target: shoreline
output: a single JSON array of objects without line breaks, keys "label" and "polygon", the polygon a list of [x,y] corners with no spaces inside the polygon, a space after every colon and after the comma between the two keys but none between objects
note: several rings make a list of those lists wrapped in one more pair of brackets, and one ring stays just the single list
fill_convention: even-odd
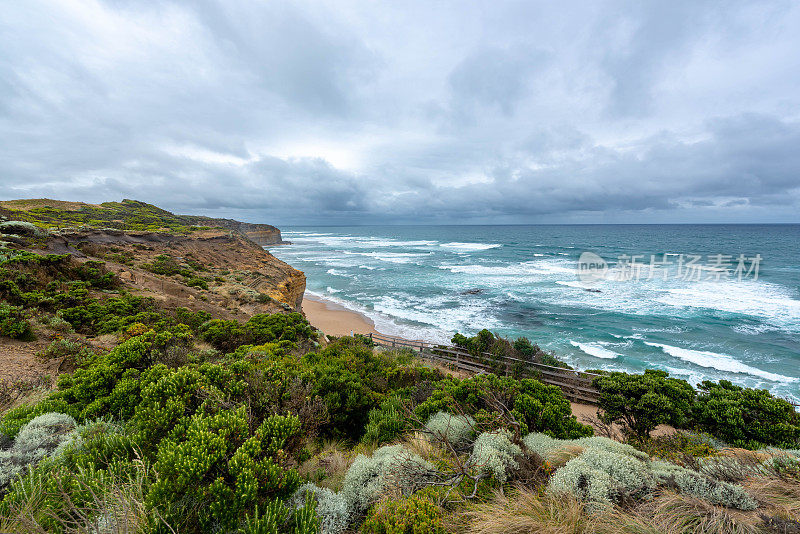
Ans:
[{"label": "shoreline", "polygon": [[334,336],[352,335],[351,333],[367,334],[372,333],[379,333],[373,321],[366,316],[327,299],[306,292],[303,297],[301,308],[310,324],[325,333]]}]

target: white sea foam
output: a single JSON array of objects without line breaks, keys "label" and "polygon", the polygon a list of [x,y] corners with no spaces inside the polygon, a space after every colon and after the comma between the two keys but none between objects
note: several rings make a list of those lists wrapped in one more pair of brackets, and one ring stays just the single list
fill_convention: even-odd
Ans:
[{"label": "white sea foam", "polygon": [[492,243],[490,244],[482,243],[449,242],[451,243],[444,243],[440,245],[442,247],[455,250],[467,252],[472,251],[480,251],[492,249],[501,247],[503,245]]},{"label": "white sea foam", "polygon": [[792,332],[800,332],[800,301],[792,296],[787,289],[772,283],[762,281],[744,280],[746,281],[708,282],[691,283],[688,287],[666,289],[666,294],[657,301],[676,307],[684,307],[703,308],[747,315],[758,318],[765,323]]},{"label": "white sea foam", "polygon": [[582,343],[570,340],[570,344],[578,348],[585,353],[591,356],[604,359],[613,359],[618,358],[619,354],[603,347],[598,343]]},{"label": "white sea foam", "polygon": [[337,289],[327,286],[327,292],[331,294],[339,293],[342,291]]},{"label": "white sea foam", "polygon": [[586,289],[587,287],[584,283],[577,281],[556,281],[556,284],[570,287],[580,289]]},{"label": "white sea foam", "polygon": [[354,255],[368,257],[384,262],[400,264],[405,264],[414,262],[414,259],[427,256],[433,253],[428,252],[416,253],[384,252],[365,252],[343,251],[344,255]]},{"label": "white sea foam", "polygon": [[336,276],[344,277],[348,278],[352,278],[353,276],[343,271],[335,269],[331,268],[333,269],[328,269],[326,272],[331,275]]},{"label": "white sea foam", "polygon": [[659,348],[667,354],[676,358],[704,367],[732,373],[746,374],[757,377],[776,382],[796,382],[800,379],[772,373],[750,366],[739,361],[729,355],[707,351],[687,349],[664,344],[649,342],[644,341],[646,345]]},{"label": "white sea foam", "polygon": [[442,264],[438,266],[439,269],[448,270],[453,273],[483,276],[515,276],[537,274],[546,274],[549,272],[542,269],[536,264],[532,262],[526,262],[522,263],[509,265],[496,265],[474,264],[460,265]]}]

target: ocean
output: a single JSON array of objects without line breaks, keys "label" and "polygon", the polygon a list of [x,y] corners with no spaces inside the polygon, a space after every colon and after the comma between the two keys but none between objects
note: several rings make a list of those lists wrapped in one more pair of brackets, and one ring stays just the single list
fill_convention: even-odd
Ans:
[{"label": "ocean", "polygon": [[[404,226],[294,227],[283,229],[283,237],[293,244],[269,248],[271,253],[307,274],[307,291],[369,316],[383,333],[447,343],[455,332],[473,334],[484,327],[509,338],[524,336],[577,368],[637,371],[655,367],[696,384],[701,381],[727,379],[744,386],[770,389],[774,394],[800,401],[800,225],[517,225],[511,226]],[[598,255],[602,261],[578,263],[585,251]]]}]

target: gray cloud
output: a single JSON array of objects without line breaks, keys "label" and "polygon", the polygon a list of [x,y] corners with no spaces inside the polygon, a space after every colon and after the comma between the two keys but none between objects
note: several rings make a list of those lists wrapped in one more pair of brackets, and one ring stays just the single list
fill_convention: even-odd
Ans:
[{"label": "gray cloud", "polygon": [[800,8],[794,2],[676,3],[607,2],[557,5],[551,3],[409,4],[404,9],[352,2],[158,2],[33,0],[6,6],[0,28],[0,198],[47,197],[91,201],[137,198],[180,212],[205,213],[279,224],[401,222],[567,222],[796,221],[800,208]]}]

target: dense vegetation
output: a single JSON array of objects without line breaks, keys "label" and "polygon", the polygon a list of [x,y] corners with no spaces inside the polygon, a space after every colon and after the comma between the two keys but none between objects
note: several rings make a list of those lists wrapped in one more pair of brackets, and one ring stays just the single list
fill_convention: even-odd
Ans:
[{"label": "dense vegetation", "polygon": [[[0,260],[0,335],[29,340],[39,325],[62,334],[39,357],[69,359],[75,371],[59,376],[56,387],[8,410],[0,418],[0,532],[279,532],[336,534],[347,531],[388,533],[457,532],[795,532],[800,526],[800,459],[797,452],[800,426],[794,407],[764,391],[741,388],[726,382],[700,384],[699,390],[658,370],[639,375],[606,372],[596,380],[604,413],[598,429],[613,430],[612,423],[623,424],[628,443],[594,435],[593,428],[577,420],[560,389],[529,378],[485,374],[461,379],[424,365],[409,352],[381,351],[362,337],[326,340],[297,313],[256,315],[245,321],[219,319],[206,312],[163,308],[156,299],[130,295],[100,261],[79,263],[69,256],[35,254],[16,251]],[[478,355],[511,355],[557,365],[526,338],[510,342],[485,331],[473,337],[459,336],[453,341]],[[113,348],[98,351],[86,343],[96,336],[115,339]],[[651,437],[657,425],[666,423],[687,430]],[[154,271],[175,269],[167,257],[151,263]],[[759,449],[766,445],[783,446],[751,452],[731,446]]]},{"label": "dense vegetation", "polygon": [[605,423],[619,423],[631,438],[641,441],[647,440],[658,425],[667,424],[679,428],[689,428],[706,433],[738,447],[756,449],[766,446],[796,448],[800,439],[800,415],[788,401],[774,397],[768,391],[740,387],[724,380],[717,383],[706,381],[700,384],[698,392],[686,381],[669,377],[665,371],[648,370],[640,375],[619,372],[605,373],[593,382],[601,392],[600,405],[603,410],[601,418]]},{"label": "dense vegetation", "polygon": [[[121,202],[106,202],[97,206],[85,204],[76,210],[69,210],[50,205],[44,200],[34,207],[23,210],[0,208],[0,214],[9,219],[25,221],[45,228],[73,226],[87,226],[125,230],[156,231],[162,229],[167,229],[174,232],[185,233],[198,229],[193,218],[181,216],[140,201],[126,199]],[[30,204],[31,200],[24,203]]]}]

